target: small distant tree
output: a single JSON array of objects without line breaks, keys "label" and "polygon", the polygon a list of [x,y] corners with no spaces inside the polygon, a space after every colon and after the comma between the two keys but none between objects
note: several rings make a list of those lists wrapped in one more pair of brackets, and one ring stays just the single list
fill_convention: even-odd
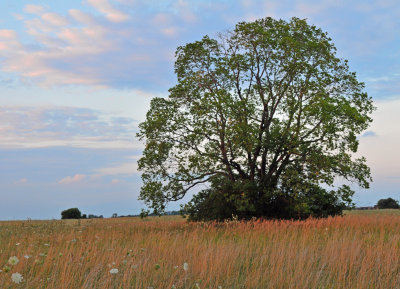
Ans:
[{"label": "small distant tree", "polygon": [[378,210],[379,209],[399,209],[400,207],[399,202],[389,197],[390,198],[384,199],[380,199],[377,203]]},{"label": "small distant tree", "polygon": [[149,210],[147,210],[141,209],[140,218],[143,219],[149,216]]},{"label": "small distant tree", "polygon": [[112,216],[112,218],[117,218],[118,216],[118,214],[117,213],[113,213]]},{"label": "small distant tree", "polygon": [[87,218],[87,215],[86,214],[82,214],[82,217],[80,218],[85,219]]},{"label": "small distant tree", "polygon": [[61,219],[80,219],[81,217],[81,213],[79,209],[77,208],[71,208],[66,210],[65,210],[61,212]]}]

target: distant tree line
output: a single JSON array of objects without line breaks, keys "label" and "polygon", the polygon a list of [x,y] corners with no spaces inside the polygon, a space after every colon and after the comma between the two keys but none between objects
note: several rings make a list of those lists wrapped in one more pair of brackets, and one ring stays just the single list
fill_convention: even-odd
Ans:
[{"label": "distant tree line", "polygon": [[357,210],[363,210],[382,209],[400,209],[400,206],[399,201],[398,201],[390,197],[385,199],[380,199],[375,206],[370,206],[356,207]]},{"label": "distant tree line", "polygon": [[[61,212],[61,219],[88,219],[103,218],[103,215],[86,214],[82,214],[80,210],[77,208],[71,208]],[[118,218],[135,217],[139,217],[143,218],[149,216],[156,216],[156,214],[152,213],[151,214],[147,211],[143,210],[140,214],[132,215],[118,215],[117,213],[113,213],[111,217],[112,218]],[[183,214],[179,211],[168,211],[163,214],[164,215],[180,215]]]},{"label": "distant tree line", "polygon": [[61,219],[88,219],[99,218],[103,218],[103,215],[99,215],[99,216],[93,214],[85,215],[87,214],[82,214],[80,210],[77,208],[71,208],[61,212]]}]

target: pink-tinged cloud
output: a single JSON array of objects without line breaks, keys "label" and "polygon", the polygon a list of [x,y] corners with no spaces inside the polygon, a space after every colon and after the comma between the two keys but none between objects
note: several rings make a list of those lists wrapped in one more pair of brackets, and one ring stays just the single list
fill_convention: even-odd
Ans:
[{"label": "pink-tinged cloud", "polygon": [[[383,53],[384,44],[396,39],[399,23],[394,21],[400,12],[400,8],[395,1],[377,1],[366,4],[360,0],[352,2],[341,0],[302,1],[276,0],[267,1],[259,0],[224,1],[220,0],[191,1],[187,0],[150,1],[145,0],[82,0],[85,11],[77,6],[63,12],[54,13],[51,0],[46,6],[34,5],[26,5],[24,9],[26,13],[17,18],[25,27],[25,31],[19,31],[17,36],[8,30],[1,30],[0,43],[0,70],[11,74],[17,83],[38,84],[43,87],[59,85],[85,85],[99,87],[130,88],[152,91],[166,91],[176,80],[173,73],[174,52],[178,46],[200,39],[206,34],[214,38],[216,33],[230,29],[239,21],[249,21],[268,16],[285,19],[295,16],[309,19],[309,24],[315,24],[336,36],[335,42],[346,53],[345,58],[351,59],[349,52],[357,55],[391,55],[394,60],[396,56],[395,48]],[[349,17],[350,13],[355,13],[367,20],[360,22],[360,18]],[[379,60],[380,67],[385,65]],[[379,12],[376,16],[373,11]]]},{"label": "pink-tinged cloud", "polygon": [[68,24],[68,23],[67,19],[63,16],[56,13],[46,13],[42,15],[42,19],[48,23],[54,26],[64,26]]},{"label": "pink-tinged cloud", "polygon": [[110,21],[113,22],[122,22],[127,21],[130,17],[129,15],[119,10],[114,7],[106,0],[87,0],[87,2],[101,13],[105,14],[106,18]]},{"label": "pink-tinged cloud", "polygon": [[86,175],[81,174],[77,174],[73,176],[68,176],[62,179],[57,183],[61,184],[69,184],[76,183],[80,182],[86,178]]},{"label": "pink-tinged cloud", "polygon": [[15,39],[16,37],[16,32],[12,30],[11,30],[4,29],[0,30],[0,38],[7,39]]},{"label": "pink-tinged cloud", "polygon": [[93,25],[95,22],[95,18],[91,14],[75,9],[70,9],[68,12],[69,16],[78,23],[86,25]]},{"label": "pink-tinged cloud", "polygon": [[45,10],[44,6],[38,5],[29,4],[24,7],[24,11],[31,14],[42,14]]},{"label": "pink-tinged cloud", "polygon": [[26,178],[22,178],[20,179],[14,183],[18,184],[24,184],[28,182],[28,179]]}]

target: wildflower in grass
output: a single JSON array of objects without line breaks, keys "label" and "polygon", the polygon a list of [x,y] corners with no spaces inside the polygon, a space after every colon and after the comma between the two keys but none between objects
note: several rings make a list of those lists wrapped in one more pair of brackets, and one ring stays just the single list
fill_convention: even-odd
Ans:
[{"label": "wildflower in grass", "polygon": [[117,274],[118,273],[118,269],[114,268],[113,268],[108,272],[111,274]]},{"label": "wildflower in grass", "polygon": [[24,256],[25,259],[28,259],[32,256],[27,255]]},{"label": "wildflower in grass", "polygon": [[185,262],[183,265],[184,272],[185,270],[186,272],[189,270],[189,266],[188,263]]},{"label": "wildflower in grass", "polygon": [[78,240],[74,239],[70,241],[73,242],[73,243],[77,241]]},{"label": "wildflower in grass", "polygon": [[16,243],[16,246],[19,246],[20,244],[21,243]]},{"label": "wildflower in grass", "polygon": [[18,283],[22,282],[23,278],[21,274],[17,272],[15,274],[14,272],[11,276],[12,281],[17,284],[20,284]]},{"label": "wildflower in grass", "polygon": [[50,246],[50,244],[46,243],[45,242],[44,246]]},{"label": "wildflower in grass", "polygon": [[10,271],[11,269],[11,267],[10,267],[6,265],[6,266],[3,267],[4,272],[6,272],[6,273]]},{"label": "wildflower in grass", "polygon": [[19,259],[15,256],[13,256],[9,258],[8,263],[11,265],[15,265],[19,263]]},{"label": "wildflower in grass", "polygon": [[196,283],[195,285],[196,289],[200,289],[200,287],[199,283]]},{"label": "wildflower in grass", "polygon": [[179,266],[175,266],[172,268],[177,269],[179,268]]}]

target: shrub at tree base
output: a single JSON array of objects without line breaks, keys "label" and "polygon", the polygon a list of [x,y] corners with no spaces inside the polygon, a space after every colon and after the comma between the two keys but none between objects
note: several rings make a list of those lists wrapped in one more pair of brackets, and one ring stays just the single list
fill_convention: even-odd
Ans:
[{"label": "shrub at tree base", "polygon": [[353,182],[367,189],[371,178],[365,158],[353,158],[358,146],[357,135],[367,128],[371,120],[370,115],[374,109],[371,99],[364,90],[364,84],[358,81],[354,72],[350,72],[347,61],[336,57],[336,48],[326,33],[298,18],[292,18],[290,22],[267,18],[248,23],[239,23],[234,30],[221,35],[215,40],[206,35],[202,40],[177,48],[175,68],[178,83],[170,89],[168,98],[153,98],[145,122],[140,124],[139,139],[147,141],[142,157],[138,162],[143,181],[140,197],[156,213],[163,213],[168,202],[180,200],[192,189],[201,184],[207,188],[200,191],[184,209],[192,220],[226,219],[234,215],[244,219],[253,217],[276,218],[304,218],[310,216],[319,217],[340,214],[343,208],[352,205],[351,197],[354,193],[348,185],[335,186],[334,181],[338,176],[342,180]]},{"label": "shrub at tree base", "polygon": [[336,215],[341,215],[343,210],[346,209],[351,201],[352,192],[349,190],[342,189],[340,193],[333,191],[328,191],[320,187],[315,185],[305,192],[301,194],[297,194],[297,200],[292,192],[277,191],[271,194],[264,194],[264,200],[258,199],[258,191],[256,187],[252,188],[246,185],[230,184],[225,182],[219,186],[215,184],[210,189],[201,191],[187,204],[182,207],[182,212],[189,215],[189,220],[194,221],[205,221],[216,220],[221,221],[235,217],[242,219],[249,219],[253,217],[290,219],[303,219],[310,216],[317,217],[326,217]]},{"label": "shrub at tree base", "polygon": [[61,212],[61,219],[80,219],[81,217],[81,213],[79,209],[77,208],[71,208],[66,210],[65,210]]}]

